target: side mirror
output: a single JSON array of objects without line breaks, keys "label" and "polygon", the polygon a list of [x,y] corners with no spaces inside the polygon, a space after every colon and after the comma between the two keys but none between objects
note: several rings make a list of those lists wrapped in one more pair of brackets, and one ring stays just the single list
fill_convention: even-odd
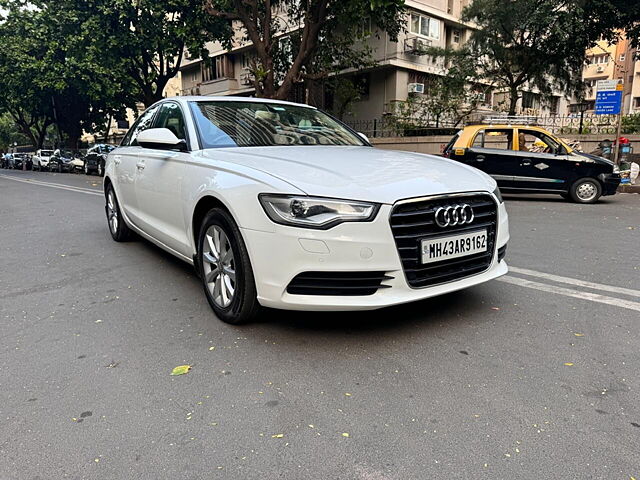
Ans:
[{"label": "side mirror", "polygon": [[369,140],[369,138],[364,133],[358,132],[357,132],[359,136],[363,139],[368,143],[370,143]]},{"label": "side mirror", "polygon": [[187,146],[186,141],[182,139],[178,139],[172,131],[166,128],[153,128],[142,131],[137,137],[137,141],[140,146],[144,148],[163,150],[172,150],[187,151]]}]

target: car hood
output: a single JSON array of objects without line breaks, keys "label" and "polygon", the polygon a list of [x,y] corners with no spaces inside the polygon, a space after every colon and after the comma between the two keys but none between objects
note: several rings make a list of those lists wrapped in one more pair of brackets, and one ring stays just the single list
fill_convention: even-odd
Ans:
[{"label": "car hood", "polygon": [[485,190],[492,192],[496,185],[495,181],[479,170],[442,157],[407,152],[384,150],[369,147],[315,146],[243,147],[205,150],[203,155],[214,160],[222,160],[258,170],[291,184],[309,195],[360,200],[391,204],[401,199],[444,193]]},{"label": "car hood", "polygon": [[594,154],[583,152],[575,152],[575,151],[571,154],[581,157],[585,158],[589,161],[605,165],[608,165],[612,167],[616,164],[614,162],[603,157]]}]

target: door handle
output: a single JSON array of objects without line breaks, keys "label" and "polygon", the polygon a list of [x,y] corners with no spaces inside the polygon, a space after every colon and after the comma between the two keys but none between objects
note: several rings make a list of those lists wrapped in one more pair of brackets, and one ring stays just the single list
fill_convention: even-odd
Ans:
[{"label": "door handle", "polygon": [[145,167],[145,163],[143,162],[138,162],[136,165],[137,169],[139,170],[143,170]]},{"label": "door handle", "polygon": [[476,161],[478,162],[482,162],[484,161],[486,157],[483,155],[479,155],[476,157]]},{"label": "door handle", "polygon": [[121,156],[118,155],[114,157],[114,163],[115,165],[119,165],[121,162]]}]

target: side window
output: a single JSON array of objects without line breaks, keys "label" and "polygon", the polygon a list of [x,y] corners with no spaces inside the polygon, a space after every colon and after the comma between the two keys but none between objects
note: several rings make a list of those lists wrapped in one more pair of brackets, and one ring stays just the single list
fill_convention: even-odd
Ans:
[{"label": "side window", "polygon": [[156,112],[160,106],[154,106],[149,109],[144,113],[142,115],[130,130],[123,141],[121,146],[137,146],[138,144],[136,139],[139,133],[143,131],[152,127],[152,123]]},{"label": "side window", "polygon": [[164,104],[163,104],[154,123],[154,128],[166,128],[172,131],[178,139],[186,140],[185,120],[180,107],[177,103],[169,102]]},{"label": "side window", "polygon": [[483,148],[503,150],[513,150],[513,130],[509,129],[491,129],[487,129],[481,130],[477,133],[472,146],[474,148]]},{"label": "side window", "polygon": [[529,130],[520,130],[518,137],[519,151],[526,151],[536,153],[544,153],[555,154],[559,153],[563,150],[560,143],[551,137],[541,132]]}]

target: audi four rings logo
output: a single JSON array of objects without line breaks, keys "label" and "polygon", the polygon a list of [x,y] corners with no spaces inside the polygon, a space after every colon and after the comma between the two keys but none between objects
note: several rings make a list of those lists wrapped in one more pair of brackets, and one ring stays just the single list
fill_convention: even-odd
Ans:
[{"label": "audi four rings logo", "polygon": [[474,219],[474,213],[472,207],[467,204],[457,204],[459,205],[454,205],[438,208],[435,213],[435,221],[437,225],[444,228],[444,227],[468,224],[472,223]]}]

